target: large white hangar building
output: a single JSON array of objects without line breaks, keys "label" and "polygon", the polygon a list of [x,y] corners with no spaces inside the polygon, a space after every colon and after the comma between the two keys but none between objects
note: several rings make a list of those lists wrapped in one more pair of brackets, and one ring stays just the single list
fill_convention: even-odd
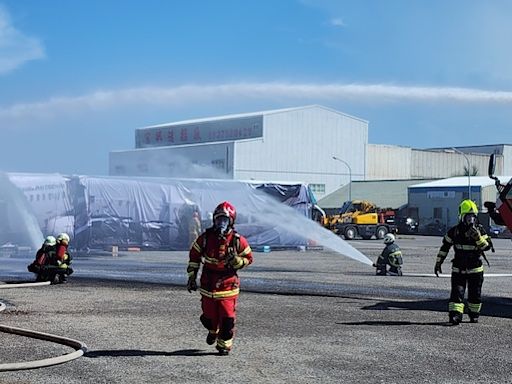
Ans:
[{"label": "large white hangar building", "polygon": [[[220,178],[282,182],[307,182],[315,194],[322,196],[354,180],[364,180],[366,169],[366,151],[368,140],[368,122],[322,106],[313,105],[302,107],[183,121],[137,129],[135,133],[135,149],[111,152],[109,160],[109,175],[114,176],[152,176],[177,177]],[[333,160],[334,155],[348,164]]]},{"label": "large white hangar building", "polygon": [[109,176],[133,176],[251,180],[280,183],[293,182],[307,183],[319,200],[353,181],[442,179],[467,174],[467,168],[472,176],[486,176],[490,152],[496,154],[496,175],[512,174],[512,146],[505,144],[449,148],[417,149],[403,146],[368,143],[368,121],[319,105],[300,107],[181,121],[140,128],[135,130],[135,149],[110,152],[109,160]]}]

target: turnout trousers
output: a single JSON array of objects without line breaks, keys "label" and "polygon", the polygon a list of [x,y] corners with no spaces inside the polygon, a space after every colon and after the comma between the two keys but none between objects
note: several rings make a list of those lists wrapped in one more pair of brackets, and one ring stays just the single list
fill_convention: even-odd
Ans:
[{"label": "turnout trousers", "polygon": [[200,320],[204,327],[209,330],[210,334],[217,337],[217,347],[222,349],[231,350],[234,338],[236,314],[236,309],[238,296],[228,298],[216,299],[204,296],[201,297],[202,314]]},{"label": "turnout trousers", "polygon": [[469,273],[462,273],[452,272],[451,279],[451,290],[449,306],[449,310],[450,316],[455,315],[462,317],[464,310],[464,298],[466,287],[467,285],[468,295],[468,309],[467,313],[471,319],[476,319],[479,317],[481,306],[481,291],[484,279],[483,272]]}]

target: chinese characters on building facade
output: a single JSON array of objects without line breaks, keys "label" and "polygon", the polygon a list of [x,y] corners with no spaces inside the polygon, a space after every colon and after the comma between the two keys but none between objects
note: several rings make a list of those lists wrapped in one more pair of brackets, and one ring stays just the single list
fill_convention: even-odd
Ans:
[{"label": "chinese characters on building facade", "polygon": [[210,121],[192,124],[183,124],[163,126],[151,128],[136,129],[136,148],[141,148],[193,144],[212,142],[241,140],[262,137],[263,133],[262,128],[262,116],[226,120]]}]

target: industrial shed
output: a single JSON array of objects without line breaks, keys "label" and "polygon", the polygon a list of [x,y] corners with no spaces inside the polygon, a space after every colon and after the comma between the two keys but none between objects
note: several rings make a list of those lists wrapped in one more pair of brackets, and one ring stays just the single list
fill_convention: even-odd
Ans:
[{"label": "industrial shed", "polygon": [[[488,177],[481,176],[473,177],[456,177],[408,186],[408,209],[411,215],[419,219],[419,232],[429,234],[444,234],[447,228],[457,224],[458,220],[458,207],[461,201],[468,198],[468,197],[476,203],[481,214],[480,222],[485,225],[489,225],[489,220],[486,209],[482,206],[485,201],[496,201],[497,193],[493,180]],[[508,180],[511,176],[498,176],[502,180]]]},{"label": "industrial shed", "polygon": [[[352,180],[363,180],[365,176],[368,135],[368,121],[321,106],[314,105],[301,107],[183,121],[141,128],[136,130],[136,149],[111,152],[109,162],[109,175],[115,176],[205,177],[243,180],[292,181],[299,180],[308,184],[317,196],[323,196]],[[343,159],[346,163],[334,160],[333,156]]]},{"label": "industrial shed", "polygon": [[[387,207],[395,209],[405,209],[408,202],[408,187],[428,180],[417,179],[412,180],[400,180],[358,181],[353,182],[351,188],[348,184],[344,186],[318,201],[318,205],[328,214],[334,214],[340,209],[344,201],[353,200],[368,200],[380,207]],[[409,215],[405,211],[403,215]]]},{"label": "industrial shed", "polygon": [[488,167],[490,153],[496,153],[496,173],[504,174],[506,169],[512,168],[512,151],[507,150],[511,146],[492,146],[496,147],[504,147],[505,149],[489,152],[478,146],[474,147],[427,149],[418,149],[392,145],[368,144],[366,176],[366,180],[407,179],[438,179],[457,176],[466,174],[466,169],[469,169],[470,174],[479,175],[486,175]]}]

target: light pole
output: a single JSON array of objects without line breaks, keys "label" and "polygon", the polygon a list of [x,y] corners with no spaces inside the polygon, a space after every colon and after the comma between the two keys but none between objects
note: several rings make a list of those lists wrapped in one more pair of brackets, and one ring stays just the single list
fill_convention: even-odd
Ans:
[{"label": "light pole", "polygon": [[471,172],[470,168],[470,164],[469,159],[466,155],[466,154],[459,150],[454,147],[450,148],[464,157],[467,163],[468,182],[468,199],[471,200],[471,191],[470,172]]},{"label": "light pole", "polygon": [[333,159],[341,162],[347,166],[349,171],[349,201],[352,201],[351,187],[352,177],[352,173],[350,165],[345,161],[335,156],[332,156]]}]

